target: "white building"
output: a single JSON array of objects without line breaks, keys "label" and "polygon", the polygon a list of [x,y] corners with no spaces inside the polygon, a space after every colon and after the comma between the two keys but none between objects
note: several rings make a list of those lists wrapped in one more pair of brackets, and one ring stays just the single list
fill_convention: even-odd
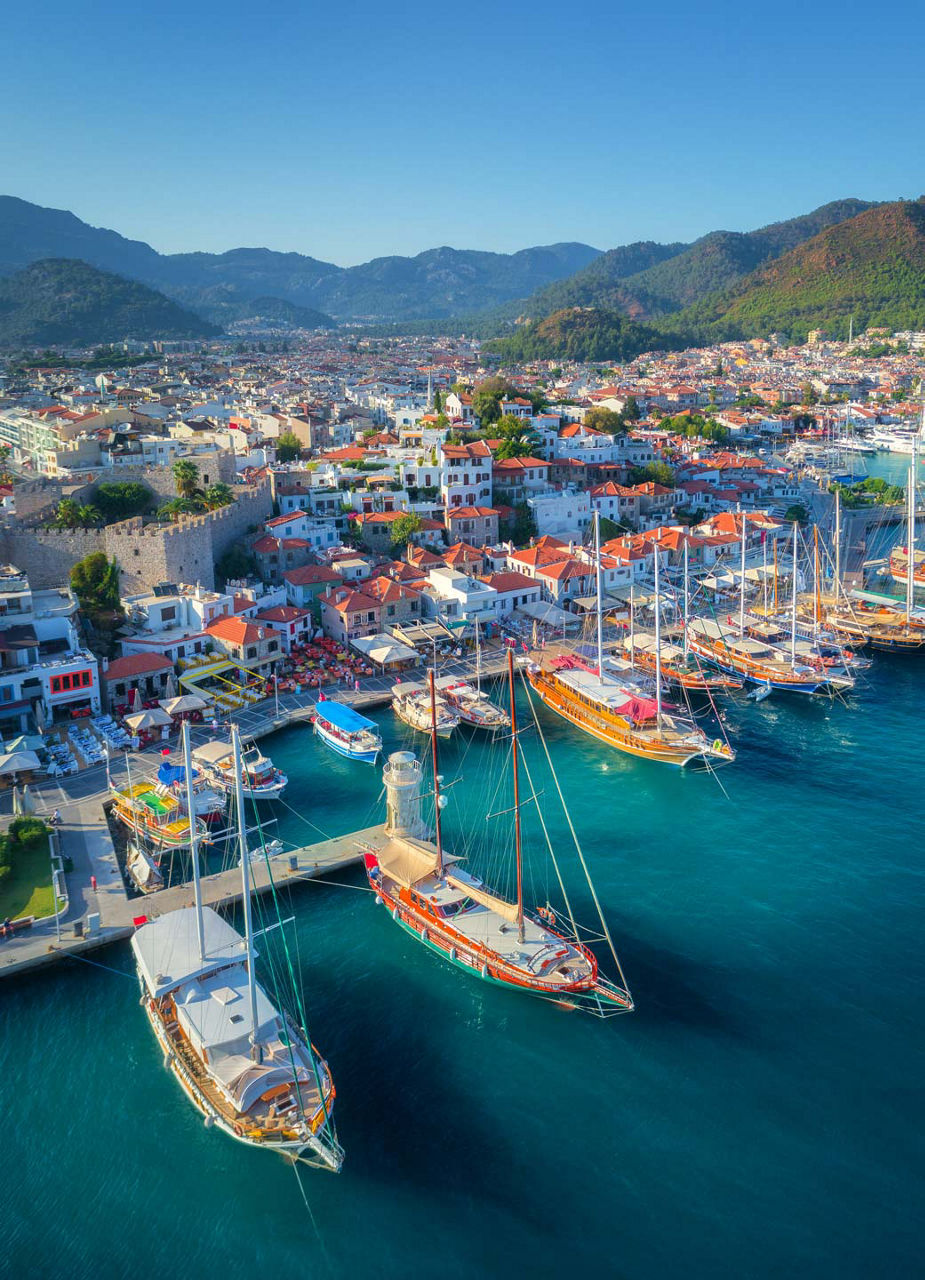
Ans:
[{"label": "white building", "polygon": [[571,488],[560,490],[551,490],[526,497],[526,502],[534,517],[538,535],[550,535],[560,538],[579,541],[583,539],[591,523],[591,505],[589,492]]},{"label": "white building", "polygon": [[13,566],[1,566],[0,571],[0,729],[5,739],[36,728],[36,708],[40,706],[44,723],[65,722],[78,715],[89,714],[100,710],[100,685],[97,658],[81,645],[76,623],[77,603],[69,587],[33,591],[25,574]]}]

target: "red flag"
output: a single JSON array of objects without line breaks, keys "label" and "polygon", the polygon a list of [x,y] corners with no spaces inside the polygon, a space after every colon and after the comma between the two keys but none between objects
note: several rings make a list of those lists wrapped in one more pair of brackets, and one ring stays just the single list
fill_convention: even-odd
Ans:
[{"label": "red flag", "polygon": [[168,756],[171,754],[171,750],[168,746],[167,748],[162,748],[160,754],[163,756]]}]

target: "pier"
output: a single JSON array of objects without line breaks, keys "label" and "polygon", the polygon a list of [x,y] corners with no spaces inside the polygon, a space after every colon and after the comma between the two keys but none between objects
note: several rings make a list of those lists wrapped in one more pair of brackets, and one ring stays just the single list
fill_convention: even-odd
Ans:
[{"label": "pier", "polygon": [[[58,833],[61,853],[72,861],[73,870],[67,874],[68,901],[60,916],[39,920],[28,929],[0,941],[0,977],[35,969],[130,937],[142,917],[152,919],[167,912],[193,904],[192,882],[184,882],[149,895],[129,896],[117,858],[103,806],[109,794],[105,787],[62,804],[63,821]],[[376,847],[383,838],[383,827],[377,825],[268,856],[250,859],[251,887],[257,895],[323,876],[360,862],[364,846]],[[240,901],[242,894],[241,870],[238,865],[201,878],[202,902],[217,909]],[[96,783],[99,787],[99,770],[94,770]]]}]

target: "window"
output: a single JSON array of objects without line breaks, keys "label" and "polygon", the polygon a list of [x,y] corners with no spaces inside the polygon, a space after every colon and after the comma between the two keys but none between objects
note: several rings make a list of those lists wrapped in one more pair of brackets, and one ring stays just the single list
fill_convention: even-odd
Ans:
[{"label": "window", "polygon": [[255,658],[257,655],[257,650],[256,646],[249,646],[246,651],[246,656],[249,658]]},{"label": "window", "polygon": [[164,606],[161,611],[161,617],[162,621],[171,621],[176,619],[176,606]]}]

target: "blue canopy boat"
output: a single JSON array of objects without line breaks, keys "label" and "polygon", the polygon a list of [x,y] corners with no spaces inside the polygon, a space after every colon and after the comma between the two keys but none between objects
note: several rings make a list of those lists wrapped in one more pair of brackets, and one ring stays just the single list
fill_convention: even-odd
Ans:
[{"label": "blue canopy boat", "polygon": [[382,748],[381,734],[376,723],[364,717],[347,705],[332,700],[320,699],[315,708],[314,725],[315,731],[327,745],[340,754],[349,758],[374,764]]}]

